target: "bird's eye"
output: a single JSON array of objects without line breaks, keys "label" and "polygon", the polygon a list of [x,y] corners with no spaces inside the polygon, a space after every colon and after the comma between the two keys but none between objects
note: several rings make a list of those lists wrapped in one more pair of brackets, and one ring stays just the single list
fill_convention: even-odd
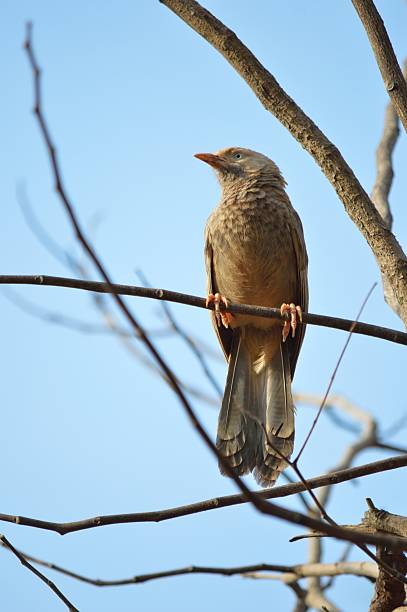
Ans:
[{"label": "bird's eye", "polygon": [[233,154],[233,158],[237,160],[241,159],[242,157],[241,153],[236,152],[236,153]]}]

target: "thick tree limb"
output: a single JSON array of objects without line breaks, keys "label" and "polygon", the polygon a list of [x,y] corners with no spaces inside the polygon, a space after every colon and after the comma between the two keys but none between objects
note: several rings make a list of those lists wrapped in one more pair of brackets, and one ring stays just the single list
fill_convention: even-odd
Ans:
[{"label": "thick tree limb", "polygon": [[[210,499],[195,503],[156,511],[121,514],[100,516],[71,522],[53,522],[21,516],[5,514],[0,513],[0,521],[3,521],[56,532],[62,535],[78,531],[107,525],[144,522],[159,522],[216,509],[243,504],[249,501],[245,495],[237,494]],[[314,489],[351,480],[361,477],[407,466],[407,455],[402,455],[375,462],[326,474],[306,480],[307,486],[299,482],[257,492],[257,496],[266,499],[273,499],[287,497],[309,489]]]},{"label": "thick tree limb", "polygon": [[[394,551],[403,551],[407,550],[407,517],[393,514],[375,507],[371,499],[367,498],[367,502],[369,509],[365,513],[361,523],[354,525],[342,525],[351,531],[353,530],[370,534],[379,533],[387,533],[396,536],[392,545],[387,545]],[[303,539],[314,538],[322,538],[329,537],[323,532],[310,532],[312,533],[302,534],[293,537],[290,541],[293,542]],[[407,563],[406,570],[401,570],[407,574]]]},{"label": "thick tree limb", "polygon": [[393,514],[384,510],[376,508],[369,497],[367,501],[369,507],[364,516],[361,525],[373,531],[381,531],[403,537],[407,538],[407,517],[405,516]]},{"label": "thick tree limb", "polygon": [[364,27],[368,37],[384,82],[385,88],[389,95],[392,103],[407,133],[407,85],[399,65],[383,21],[372,0],[351,0]]},{"label": "thick tree limb", "polygon": [[[200,297],[162,289],[151,288],[70,278],[45,275],[0,275],[0,284],[29,285],[63,287],[101,293],[110,293],[117,296],[121,295],[134,296],[180,303],[201,308],[206,308],[206,300]],[[355,333],[379,338],[400,344],[407,345],[407,333],[392,329],[360,322],[356,323],[352,320],[303,312],[303,320],[308,324],[334,328]],[[269,308],[257,306],[238,304],[230,304],[228,311],[235,313],[246,314],[263,317],[279,319],[283,318],[278,308]],[[140,334],[136,329],[136,335],[141,338]],[[213,308],[213,304],[209,304],[209,308]]]},{"label": "thick tree limb", "polygon": [[350,217],[357,226],[369,244],[379,264],[382,273],[388,280],[400,305],[401,318],[407,327],[407,259],[396,238],[386,226],[366,193],[339,151],[317,126],[287,94],[281,87],[273,76],[238,38],[236,34],[194,0],[159,0],[170,9],[221,53],[236,71],[246,82],[266,109],[276,117],[314,158],[336,191]]},{"label": "thick tree limb", "polygon": [[[379,566],[379,573],[376,582],[374,595],[368,612],[393,612],[395,608],[401,606],[404,602],[406,597],[405,586],[398,580],[394,578],[384,571]],[[376,554],[379,560],[392,567],[398,572],[402,574],[407,574],[407,560],[403,552],[396,550],[387,550],[382,546],[378,546]]]}]

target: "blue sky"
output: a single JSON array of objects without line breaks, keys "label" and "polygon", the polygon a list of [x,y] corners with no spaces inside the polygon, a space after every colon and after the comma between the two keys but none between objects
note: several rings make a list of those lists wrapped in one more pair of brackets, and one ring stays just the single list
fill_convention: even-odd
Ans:
[{"label": "blue sky", "polygon": [[[2,273],[73,275],[41,246],[22,216],[15,187],[23,184],[34,211],[57,244],[80,256],[69,224],[54,192],[48,159],[32,111],[32,79],[22,47],[25,20],[34,21],[34,47],[43,72],[44,108],[57,147],[67,189],[82,222],[89,227],[98,252],[117,282],[138,284],[136,270],[142,269],[152,285],[203,296],[206,286],[202,251],[204,223],[220,194],[214,175],[192,154],[234,145],[251,147],[273,157],[288,181],[288,192],[303,221],[310,261],[310,311],[352,318],[379,273],[372,254],[314,161],[262,106],[222,57],[157,1],[63,3],[43,2],[4,2],[0,163],[4,170],[0,187],[3,215],[1,239]],[[80,333],[33,318],[0,295],[2,314],[2,389],[3,411],[0,455],[3,468],[1,511],[52,520],[73,520],[95,515],[157,509],[235,492],[234,485],[219,475],[215,461],[191,427],[173,394],[157,377],[140,365],[115,337]],[[341,151],[368,192],[375,177],[374,156],[387,99],[368,41],[350,2],[210,1],[203,4],[232,28]],[[116,526],[64,536],[3,524],[3,533],[20,549],[93,577],[117,578],[193,564],[230,566],[257,562],[298,563],[306,560],[306,543],[288,544],[299,529],[261,516],[249,507],[238,507],[156,524]],[[227,602],[238,612],[267,601],[280,611],[292,608],[292,594],[279,583],[206,576],[187,576],[116,589],[99,589],[47,572],[80,610],[185,610],[218,609]],[[354,336],[333,388],[372,412],[385,428],[405,414],[405,351],[400,346],[368,338]],[[333,496],[330,512],[339,523],[359,522],[367,496],[394,513],[406,510],[397,492],[405,484],[400,471],[340,485]],[[345,338],[342,332],[309,326],[296,374],[295,391],[323,394]],[[64,609],[47,588],[5,552],[0,555],[1,576],[0,606],[7,611]],[[354,436],[338,430],[323,416],[302,459],[305,476],[317,475],[335,464]],[[18,287],[18,294],[43,308],[90,322],[101,323],[90,296],[66,289]],[[391,194],[395,231],[402,245],[407,243],[405,195],[407,153],[405,136],[398,142],[394,162],[396,178]],[[191,355],[179,339],[156,340],[178,376],[211,392]],[[404,1],[377,2],[400,62],[407,56],[406,36],[407,10]],[[365,580],[340,578],[331,597],[347,609],[364,610],[372,587]],[[219,352],[207,312],[178,305],[172,311],[187,329]],[[385,304],[378,287],[366,307],[363,320],[400,329],[401,323]],[[136,299],[126,301],[148,329],[163,326],[160,304]],[[297,406],[297,448],[306,435],[314,410]],[[195,407],[211,435],[215,437],[217,410],[194,400]],[[336,542],[327,545],[326,560],[336,560],[343,547]],[[213,360],[212,367],[222,386],[226,370],[224,362]],[[357,458],[362,463],[387,456],[382,451],[368,451]],[[300,509],[298,500],[288,499],[283,504]],[[392,439],[403,445],[405,430]]]}]

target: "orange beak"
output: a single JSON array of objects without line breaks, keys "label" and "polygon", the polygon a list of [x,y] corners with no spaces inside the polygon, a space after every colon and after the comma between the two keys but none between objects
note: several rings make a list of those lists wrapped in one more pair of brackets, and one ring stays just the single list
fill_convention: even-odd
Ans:
[{"label": "orange beak", "polygon": [[211,153],[198,153],[193,156],[200,160],[210,165],[216,169],[220,169],[224,168],[226,164],[226,160],[219,156]]}]

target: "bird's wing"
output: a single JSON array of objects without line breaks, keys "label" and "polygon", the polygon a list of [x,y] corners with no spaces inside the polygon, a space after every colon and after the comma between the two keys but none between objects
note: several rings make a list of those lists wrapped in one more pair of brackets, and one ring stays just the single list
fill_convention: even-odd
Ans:
[{"label": "bird's wing", "polygon": [[[216,276],[214,263],[213,250],[209,231],[207,227],[205,234],[205,260],[207,276],[207,291],[214,294],[219,291],[216,280]],[[230,355],[232,344],[233,334],[233,330],[229,328],[225,328],[223,325],[218,326],[214,311],[212,309],[211,314],[212,323],[226,358],[228,361]]]},{"label": "bird's wing", "polygon": [[[297,278],[295,304],[300,306],[305,313],[308,309],[308,277],[307,273],[308,267],[308,260],[303,231],[301,220],[297,213],[293,209],[294,223],[290,224],[290,232],[297,264]],[[306,325],[302,324],[299,328],[294,338],[287,338],[290,359],[291,375],[293,377],[298,357],[305,333]]]}]

